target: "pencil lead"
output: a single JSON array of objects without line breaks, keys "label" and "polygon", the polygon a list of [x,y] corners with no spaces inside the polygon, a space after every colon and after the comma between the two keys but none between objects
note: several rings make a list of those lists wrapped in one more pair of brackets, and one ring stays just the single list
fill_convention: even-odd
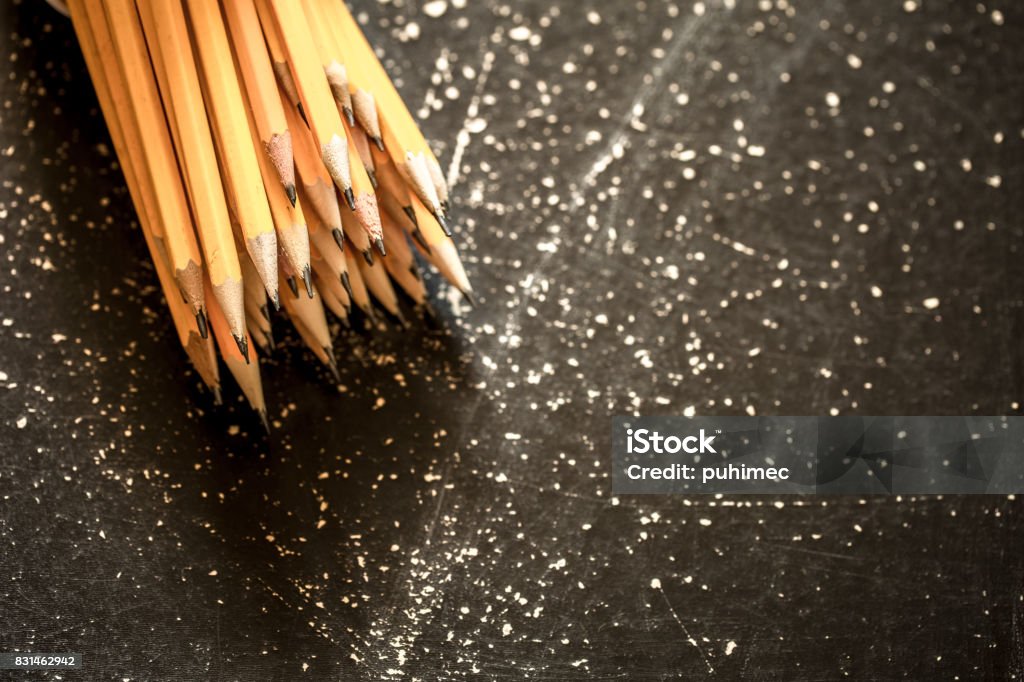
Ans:
[{"label": "pencil lead", "polygon": [[419,227],[418,220],[416,216],[415,212],[412,206],[403,206],[402,208],[403,212],[407,215],[414,225],[414,226]]},{"label": "pencil lead", "polygon": [[343,231],[339,228],[332,228],[332,235],[336,243],[340,249],[344,250],[344,235]]},{"label": "pencil lead", "polygon": [[285,185],[285,190],[288,198],[292,206],[295,207],[297,202],[297,195],[296,188],[293,182]]},{"label": "pencil lead", "polygon": [[382,257],[386,257],[387,254],[383,240],[380,236],[375,239],[374,245]]},{"label": "pencil lead", "polygon": [[266,409],[259,409],[258,411],[262,424],[268,436],[271,432],[270,425]]},{"label": "pencil lead", "polygon": [[280,311],[281,308],[279,292],[275,291],[273,297],[271,298],[271,302],[274,307],[275,311]]},{"label": "pencil lead", "polygon": [[354,193],[351,187],[344,190],[344,197],[348,206],[350,210],[355,211],[355,200]]},{"label": "pencil lead", "polygon": [[271,321],[270,320],[269,311],[267,304],[263,304],[258,307],[262,315],[267,322]]},{"label": "pencil lead", "polygon": [[237,345],[239,350],[243,357],[247,365],[250,364],[250,359],[249,355],[248,342],[246,336],[234,336],[234,339]]},{"label": "pencil lead", "polygon": [[350,127],[354,126],[356,122],[355,120],[354,113],[352,107],[348,106],[343,106],[343,112],[347,122]]},{"label": "pencil lead", "polygon": [[362,252],[362,254],[367,263],[372,267],[374,264],[374,259],[372,249],[369,248]]},{"label": "pencil lead", "polygon": [[451,237],[452,233],[448,226],[444,216],[441,212],[432,211],[433,216],[440,226],[444,232],[446,236]]},{"label": "pencil lead", "polygon": [[471,308],[475,308],[476,306],[475,298],[473,296],[471,292],[464,290],[460,290],[465,300],[470,306]]},{"label": "pencil lead", "polygon": [[303,270],[302,276],[306,291],[309,298],[313,298],[314,296],[311,268],[307,263]]},{"label": "pencil lead", "polygon": [[297,105],[297,109],[300,116],[303,122],[309,127],[309,122],[306,116],[303,106],[300,101]]},{"label": "pencil lead", "polygon": [[220,386],[213,386],[214,399],[214,403],[219,406],[223,404],[222,392]]},{"label": "pencil lead", "polygon": [[430,247],[425,240],[423,234],[418,226],[412,233],[412,235],[415,240],[424,251],[427,255],[431,255],[432,251]]},{"label": "pencil lead", "polygon": [[340,374],[332,348],[326,345],[323,349],[328,358],[328,366],[337,384],[341,382]]},{"label": "pencil lead", "polygon": [[372,140],[377,147],[381,152],[385,152],[385,147],[381,136],[377,135],[372,137]]},{"label": "pencil lead", "polygon": [[412,276],[418,281],[422,281],[422,276],[420,272],[419,268],[415,262],[410,264],[408,269]]},{"label": "pencil lead", "polygon": [[[354,301],[354,295],[353,290],[351,286],[350,279],[348,272],[342,272],[341,275],[341,282],[345,290],[349,297],[350,301]],[[351,312],[351,302],[349,308],[349,312]]]},{"label": "pencil lead", "polygon": [[202,310],[196,313],[196,319],[201,338],[206,339],[208,338],[208,328],[207,319],[204,311]]},{"label": "pencil lead", "polygon": [[379,188],[379,184],[378,180],[376,176],[375,170],[371,169],[366,169],[367,174],[371,183],[372,187],[375,191]]},{"label": "pencil lead", "polygon": [[444,213],[447,214],[450,212],[450,201],[447,199],[440,201],[440,205]]},{"label": "pencil lead", "polygon": [[298,298],[299,294],[296,278],[294,276],[290,276],[285,279],[289,288],[293,294],[293,297]]}]

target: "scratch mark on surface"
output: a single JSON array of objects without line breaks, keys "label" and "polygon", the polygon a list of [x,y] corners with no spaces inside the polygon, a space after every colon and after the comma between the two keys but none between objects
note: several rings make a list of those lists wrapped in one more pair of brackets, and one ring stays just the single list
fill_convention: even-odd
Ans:
[{"label": "scratch mark on surface", "polygon": [[657,590],[662,596],[673,618],[679,626],[690,644],[699,651],[709,673],[714,673],[715,671],[706,653],[689,631],[678,615],[668,599],[661,585],[661,581],[656,578],[651,580],[651,587]]},{"label": "scratch mark on surface", "polygon": [[493,66],[495,55],[493,51],[487,51],[484,55],[480,69],[480,73],[475,86],[474,91],[469,103],[463,124],[456,136],[456,146],[453,152],[446,179],[449,187],[454,187],[458,176],[462,158],[471,138],[471,129],[478,117],[483,90]]}]

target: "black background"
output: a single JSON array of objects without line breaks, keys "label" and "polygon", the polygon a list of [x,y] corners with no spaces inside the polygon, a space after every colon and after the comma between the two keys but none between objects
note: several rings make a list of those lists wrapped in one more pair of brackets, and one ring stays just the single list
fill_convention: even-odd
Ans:
[{"label": "black background", "polygon": [[[436,278],[430,284],[441,322],[338,331],[343,388],[337,389],[281,317],[274,320],[281,346],[262,367],[274,429],[267,438],[232,387],[216,408],[178,347],[69,24],[42,1],[0,5],[0,210],[3,262],[0,274],[0,651],[82,652],[88,669],[60,679],[197,680],[532,678],[663,679],[681,677],[828,679],[1020,678],[1024,667],[1020,500],[1002,497],[924,498],[611,497],[610,416],[617,414],[1009,414],[1024,401],[1021,193],[1024,98],[1021,9],[962,2],[668,4],[611,0],[464,3],[435,18],[406,3],[357,3],[370,35],[447,166],[465,141],[454,189],[457,239],[480,302],[471,310]],[[58,674],[17,672],[11,679],[58,678]]]}]

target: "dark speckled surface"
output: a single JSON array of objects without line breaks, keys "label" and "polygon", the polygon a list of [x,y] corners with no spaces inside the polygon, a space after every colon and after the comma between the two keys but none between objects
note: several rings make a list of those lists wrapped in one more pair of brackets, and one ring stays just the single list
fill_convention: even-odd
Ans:
[{"label": "dark speckled surface", "polygon": [[480,301],[470,310],[441,282],[430,280],[442,322],[338,333],[343,388],[337,389],[280,318],[274,332],[287,343],[263,367],[274,430],[268,438],[231,389],[226,407],[214,407],[177,345],[69,25],[38,1],[0,5],[0,248],[0,651],[80,651],[88,671],[47,678],[100,680],[567,679],[777,678],[782,679],[1020,679],[1024,672],[1024,563],[1020,498],[612,498],[608,437],[613,414],[1010,414],[1024,402],[1024,285],[1021,181],[1024,142],[1024,13],[1016,3],[663,2],[435,2],[357,4],[446,167],[452,160],[458,240]]}]

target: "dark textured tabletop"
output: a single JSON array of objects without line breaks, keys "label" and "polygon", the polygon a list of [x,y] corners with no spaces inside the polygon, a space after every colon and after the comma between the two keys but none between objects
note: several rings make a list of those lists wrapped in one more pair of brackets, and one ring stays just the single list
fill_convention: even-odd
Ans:
[{"label": "dark textured tabletop", "polygon": [[262,366],[273,429],[268,437],[232,386],[216,407],[178,345],[70,25],[39,0],[0,5],[0,651],[79,652],[87,669],[77,673],[10,673],[10,679],[166,680],[491,679],[1020,679],[1024,672],[1024,561],[1021,499],[1009,497],[614,497],[610,485],[610,416],[618,414],[1020,414],[1024,397],[1024,199],[1024,11],[1018,3],[723,1],[359,2],[354,7],[454,181],[456,237],[479,298],[474,309],[435,276],[429,283],[439,319],[336,330],[342,382],[337,388],[281,316],[273,321],[281,346]]}]

